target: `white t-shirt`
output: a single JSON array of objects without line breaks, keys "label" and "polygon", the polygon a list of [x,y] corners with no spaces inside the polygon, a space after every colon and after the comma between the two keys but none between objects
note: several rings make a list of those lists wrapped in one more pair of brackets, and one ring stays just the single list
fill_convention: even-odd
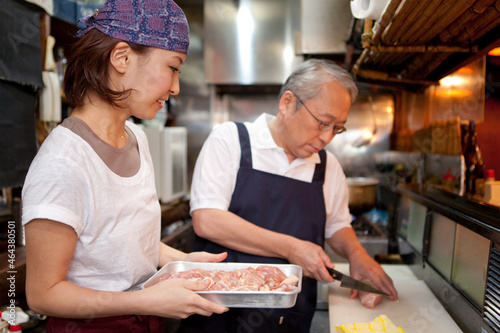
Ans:
[{"label": "white t-shirt", "polygon": [[[191,187],[191,197],[190,206],[191,212],[197,209],[208,208],[227,210],[235,187],[237,174],[239,168],[241,151],[237,127],[233,122],[227,122],[216,127],[209,136],[202,149],[195,166]],[[252,123],[245,123],[249,133],[251,144],[252,161],[254,169],[303,181],[311,182],[314,174],[316,164],[321,162],[318,154],[314,154],[307,159],[297,158],[290,164],[284,150],[277,146],[272,137],[268,125],[275,117],[264,113]],[[327,151],[327,162],[323,189],[327,218],[325,229],[325,235],[328,239],[337,231],[345,227],[350,227],[352,219],[348,206],[348,189],[344,173],[340,164],[333,154]]]},{"label": "white t-shirt", "polygon": [[78,237],[74,254],[68,270],[67,281],[86,288],[110,291],[138,290],[140,283],[156,272],[158,265],[161,222],[161,212],[155,188],[153,166],[145,134],[139,127],[128,121],[127,126],[136,137],[140,156],[140,170],[132,177],[121,177],[111,171],[85,140],[65,127],[59,126],[53,130],[44,142],[30,167],[23,189],[23,226],[34,219],[49,219],[69,225],[74,229]]}]

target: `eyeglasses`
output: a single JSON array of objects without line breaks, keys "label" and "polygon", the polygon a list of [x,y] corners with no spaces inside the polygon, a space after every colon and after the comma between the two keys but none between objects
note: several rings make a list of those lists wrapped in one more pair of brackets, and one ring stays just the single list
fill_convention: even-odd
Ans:
[{"label": "eyeglasses", "polygon": [[345,132],[347,129],[343,126],[338,126],[331,123],[324,122],[319,119],[311,112],[300,98],[294,93],[293,92],[294,95],[297,99],[304,107],[309,113],[319,124],[319,130],[322,131],[328,131],[332,129],[333,127],[333,133],[335,134],[339,134]]}]

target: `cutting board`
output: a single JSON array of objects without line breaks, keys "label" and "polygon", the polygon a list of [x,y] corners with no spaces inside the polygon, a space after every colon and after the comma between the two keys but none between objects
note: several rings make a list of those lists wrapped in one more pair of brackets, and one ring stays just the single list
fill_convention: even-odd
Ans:
[{"label": "cutting board", "polygon": [[399,301],[392,301],[386,298],[374,309],[369,309],[362,306],[359,299],[349,299],[350,294],[350,290],[345,288],[340,288],[340,282],[329,283],[329,304],[330,332],[335,332],[335,326],[341,324],[363,322],[369,322],[384,313],[394,324],[402,328],[407,333],[424,333],[435,332],[458,333],[462,331],[446,311],[439,301],[432,293],[423,280],[407,279],[397,280],[395,276],[391,276],[391,272],[387,272],[393,279],[394,285],[398,291]]},{"label": "cutting board", "polygon": [[[354,323],[369,322],[384,313],[392,322],[403,329],[407,333],[426,333],[435,332],[458,333],[462,331],[423,281],[419,280],[407,265],[381,265],[386,273],[391,277],[398,292],[399,300],[395,302],[386,298],[372,310],[361,305],[359,298],[349,299],[351,291],[345,288],[341,288],[338,281],[328,284],[328,296],[330,323],[330,332],[335,332],[335,325]],[[349,264],[340,264],[335,264],[335,269],[349,275]]]}]

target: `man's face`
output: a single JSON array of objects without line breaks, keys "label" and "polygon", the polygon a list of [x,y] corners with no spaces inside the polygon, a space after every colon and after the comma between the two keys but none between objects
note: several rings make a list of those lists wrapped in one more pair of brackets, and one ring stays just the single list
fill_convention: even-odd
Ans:
[{"label": "man's face", "polygon": [[[292,95],[283,121],[286,127],[286,137],[283,141],[283,148],[288,156],[293,156],[296,158],[307,158],[323,149],[334,137],[338,129],[343,127],[346,121],[351,105],[351,100],[349,92],[340,83],[334,82],[330,82],[325,84],[319,93],[314,99],[306,100],[302,100],[303,105],[296,96],[290,93]],[[334,126],[327,130],[321,130],[320,127],[329,127],[324,124],[331,124]],[[295,111],[296,106],[299,108]]]}]

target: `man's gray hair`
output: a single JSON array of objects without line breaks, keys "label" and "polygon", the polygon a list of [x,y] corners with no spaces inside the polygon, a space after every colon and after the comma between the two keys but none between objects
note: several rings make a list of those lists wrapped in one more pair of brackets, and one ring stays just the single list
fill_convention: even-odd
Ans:
[{"label": "man's gray hair", "polygon": [[281,88],[279,95],[279,99],[281,99],[282,95],[288,90],[299,96],[303,100],[313,99],[320,91],[324,84],[331,82],[338,82],[344,86],[349,92],[352,104],[358,95],[358,90],[351,75],[344,69],[332,61],[324,59],[309,59],[300,64],[297,68],[288,78]]}]

